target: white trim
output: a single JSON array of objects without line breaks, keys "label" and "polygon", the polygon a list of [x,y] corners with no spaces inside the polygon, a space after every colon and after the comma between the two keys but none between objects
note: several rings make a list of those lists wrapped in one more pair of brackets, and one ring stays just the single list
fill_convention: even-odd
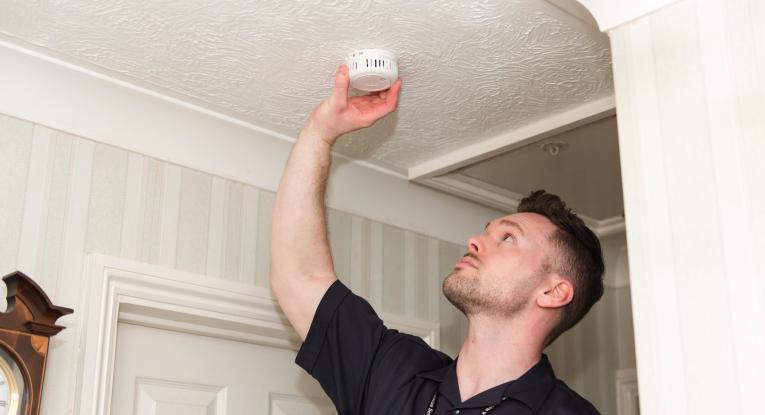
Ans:
[{"label": "white trim", "polygon": [[504,212],[514,212],[523,196],[510,190],[481,181],[459,173],[448,173],[443,175],[435,177],[415,180],[419,183],[452,193],[458,196],[468,198],[493,207]]},{"label": "white trim", "polygon": [[593,28],[598,29],[598,24],[597,22],[587,8],[582,5],[578,0],[545,0],[549,3],[555,6],[562,11]]},{"label": "white trim", "polygon": [[[126,81],[103,69],[90,69],[52,56],[50,52],[0,34],[0,113],[5,114],[152,157],[271,191],[276,190],[294,138],[201,106]],[[410,183],[403,175],[365,162],[353,161],[335,154],[327,201],[329,207],[455,243],[461,243],[473,234],[475,229],[499,214],[490,208]]]},{"label": "white trim", "polygon": [[640,415],[639,406],[637,403],[639,395],[637,372],[634,368],[632,369],[622,369],[617,371],[616,376],[617,411],[617,415]]},{"label": "white trim", "polygon": [[624,216],[618,216],[600,220],[589,219],[581,215],[587,224],[588,220],[592,221],[587,225],[592,228],[596,235],[602,238],[605,237],[617,234],[624,234],[626,230],[626,224]]},{"label": "white trim", "polygon": [[[503,212],[515,212],[520,201],[525,196],[500,187],[457,173],[450,173],[435,177],[420,179],[416,182],[491,206]],[[625,232],[625,221],[623,215],[604,219],[594,219],[581,214],[579,215],[598,237],[602,238]]]},{"label": "white trim", "polygon": [[615,99],[613,94],[584,104],[575,108],[551,116],[500,135],[459,149],[439,157],[434,158],[408,169],[408,179],[413,180],[429,178],[453,171],[462,167],[479,162],[514,149],[607,117],[615,114]]},{"label": "white trim", "polygon": [[604,33],[649,14],[654,13],[661,9],[679,1],[680,0],[642,0],[638,1],[632,0],[576,0],[586,8],[598,23],[598,28]]},{"label": "white trim", "polygon": [[[267,289],[247,284],[208,277],[119,258],[97,254],[87,256],[86,283],[90,285],[83,292],[78,313],[79,317],[81,353],[78,357],[78,386],[79,406],[74,413],[96,415],[109,414],[115,357],[118,321],[124,321],[147,326],[295,350],[299,348],[299,339]],[[434,348],[439,346],[438,323],[413,319],[387,314],[379,314],[388,326],[421,337]]]}]

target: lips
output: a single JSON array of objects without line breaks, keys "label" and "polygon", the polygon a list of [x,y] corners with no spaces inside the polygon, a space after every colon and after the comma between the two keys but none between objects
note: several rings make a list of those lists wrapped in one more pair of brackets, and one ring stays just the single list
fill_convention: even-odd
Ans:
[{"label": "lips", "polygon": [[460,267],[470,267],[478,269],[477,268],[477,266],[473,259],[467,256],[464,256],[459,260],[455,266],[455,268]]}]

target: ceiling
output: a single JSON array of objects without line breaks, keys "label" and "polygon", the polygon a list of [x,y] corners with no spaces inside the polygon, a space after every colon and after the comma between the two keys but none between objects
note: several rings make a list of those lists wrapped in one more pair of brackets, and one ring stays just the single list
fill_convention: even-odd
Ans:
[{"label": "ceiling", "polygon": [[[510,138],[510,143],[441,166],[439,175],[497,155],[497,148],[509,150],[613,114],[613,106],[564,121],[555,121],[558,114],[577,115],[582,107],[614,97],[608,37],[597,30],[579,8],[566,7],[565,0],[517,0],[433,1],[389,0],[326,1],[170,0],[154,1],[28,0],[3,2],[0,6],[0,35],[46,50],[67,60],[128,79],[140,85],[187,100],[285,135],[296,136],[311,109],[330,92],[333,71],[348,52],[362,47],[387,48],[399,55],[399,71],[404,83],[398,111],[370,129],[351,134],[338,142],[336,152],[406,176],[439,157],[452,157],[466,149]],[[596,125],[598,139],[581,132],[561,139],[573,141],[569,151],[550,161],[531,151],[541,164],[526,158],[524,150],[493,159],[484,167],[474,166],[460,172],[467,177],[514,191],[525,190],[532,183],[543,183],[576,195],[589,178],[610,176],[605,174],[582,173],[581,180],[557,172],[573,172],[575,163],[592,164],[587,155],[601,152],[579,148],[605,146],[604,152],[613,155],[613,140],[613,128]],[[595,219],[621,210],[611,203],[586,213]],[[517,135],[530,125],[549,125],[544,131]],[[596,206],[601,195],[588,193],[586,206]],[[603,169],[618,169],[618,159],[603,162]],[[433,170],[418,179],[424,183],[437,174]],[[617,186],[609,182],[607,192],[616,192]],[[511,166],[509,175],[502,166]]]},{"label": "ceiling", "polygon": [[616,116],[611,116],[546,139],[535,142],[458,170],[454,172],[470,179],[501,188],[522,196],[536,189],[545,189],[560,196],[574,211],[585,212],[588,217],[597,220],[605,220],[623,215],[623,205],[621,197],[608,197],[622,194]]}]

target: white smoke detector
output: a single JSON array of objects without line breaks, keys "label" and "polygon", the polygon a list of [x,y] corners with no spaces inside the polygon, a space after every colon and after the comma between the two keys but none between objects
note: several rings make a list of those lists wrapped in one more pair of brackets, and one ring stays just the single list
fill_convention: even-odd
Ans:
[{"label": "white smoke detector", "polygon": [[351,86],[357,90],[371,92],[384,90],[391,87],[398,77],[397,59],[395,54],[389,51],[380,49],[365,49],[355,51],[348,55],[346,64],[348,65]]}]

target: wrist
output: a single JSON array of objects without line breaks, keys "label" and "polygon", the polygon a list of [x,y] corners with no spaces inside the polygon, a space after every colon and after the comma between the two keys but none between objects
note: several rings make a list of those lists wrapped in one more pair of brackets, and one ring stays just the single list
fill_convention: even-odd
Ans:
[{"label": "wrist", "polygon": [[316,122],[310,117],[300,134],[300,136],[304,136],[309,137],[313,140],[320,140],[330,146],[332,146],[339,136],[339,135],[332,131],[328,128],[320,123]]}]

